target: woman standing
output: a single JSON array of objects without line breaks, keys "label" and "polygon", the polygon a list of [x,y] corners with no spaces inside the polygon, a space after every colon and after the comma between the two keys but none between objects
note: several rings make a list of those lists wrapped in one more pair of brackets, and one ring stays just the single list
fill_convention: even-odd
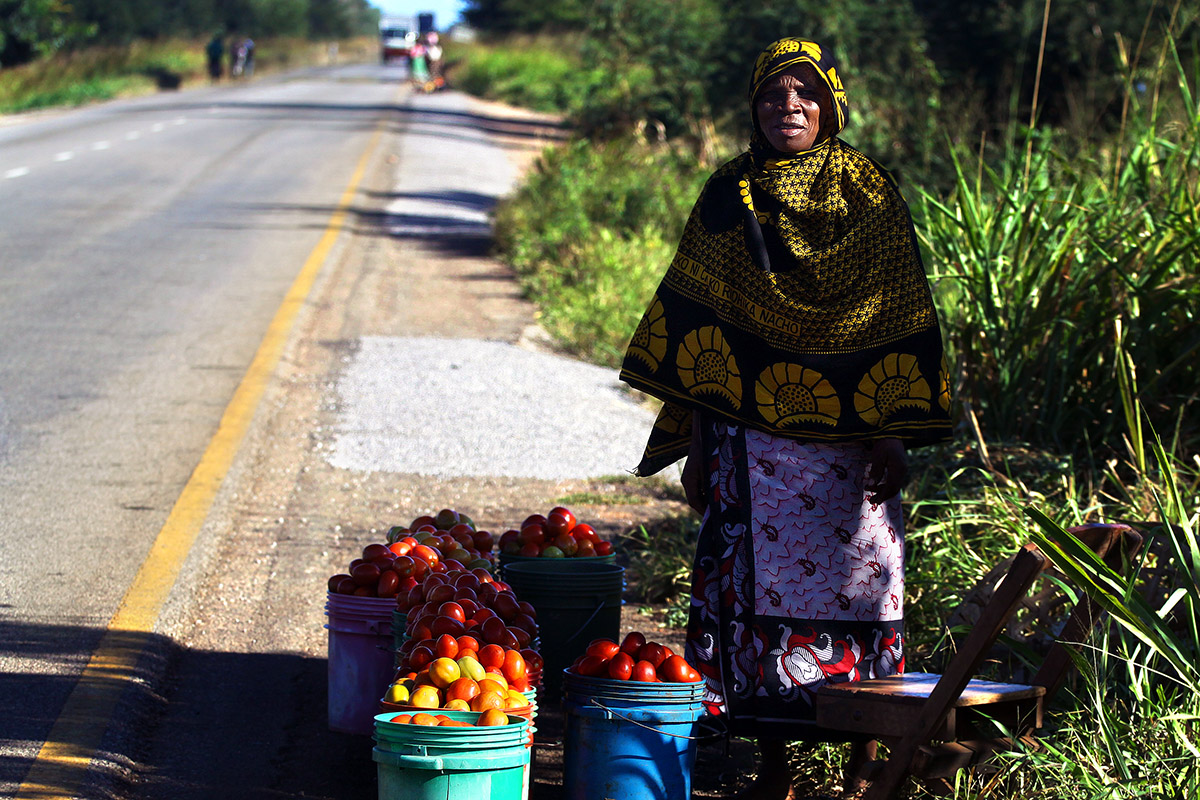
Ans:
[{"label": "woman standing", "polygon": [[[904,531],[899,492],[907,476],[906,448],[942,441],[951,435],[949,383],[938,322],[907,207],[886,170],[836,137],[847,121],[846,91],[830,54],[814,42],[789,37],[773,43],[757,59],[748,91],[753,131],[749,149],[718,169],[708,181],[690,215],[676,255],[630,342],[620,375],[627,383],[664,401],[637,474],[650,475],[686,456],[683,480],[689,503],[703,514],[694,571],[687,651],[706,679],[706,707],[733,735],[758,737],[764,761],[747,797],[787,797],[791,791],[783,744],[788,740],[821,740],[813,724],[815,691],[824,683],[890,675],[903,671]],[[871,743],[854,747],[850,768],[874,753]]]}]

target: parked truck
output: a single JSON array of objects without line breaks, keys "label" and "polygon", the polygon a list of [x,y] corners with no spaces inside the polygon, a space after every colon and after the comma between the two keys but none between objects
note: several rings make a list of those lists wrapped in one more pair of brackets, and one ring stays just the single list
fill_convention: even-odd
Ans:
[{"label": "parked truck", "polygon": [[410,57],[412,47],[416,44],[418,37],[417,21],[414,17],[396,16],[381,16],[380,21],[380,31],[381,61],[386,64],[395,59],[406,59]]}]

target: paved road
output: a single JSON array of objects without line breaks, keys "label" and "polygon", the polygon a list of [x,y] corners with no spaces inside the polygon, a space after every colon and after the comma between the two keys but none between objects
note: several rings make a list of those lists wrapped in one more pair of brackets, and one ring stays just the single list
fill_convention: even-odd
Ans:
[{"label": "paved road", "polygon": [[[0,797],[14,793],[41,747],[89,745],[81,730],[100,723],[99,756],[86,776],[77,766],[45,773],[89,796],[191,797],[362,796],[374,771],[359,742],[324,731],[324,640],[319,602],[325,577],[388,525],[433,508],[458,505],[497,528],[577,480],[618,472],[635,462],[650,417],[616,392],[614,375],[523,346],[533,311],[487,254],[487,209],[511,185],[529,142],[549,130],[532,120],[500,114],[455,94],[413,97],[386,67],[347,67],[230,88],[208,88],[0,124],[0,672]],[[287,328],[243,443],[226,444],[228,477],[214,485],[211,510],[191,513],[203,530],[177,559],[183,575],[141,624],[114,631],[143,575],[139,571],[204,467],[223,416],[234,406],[285,309],[292,307],[296,329]],[[532,449],[536,440],[562,441],[573,420],[594,420],[585,440],[507,462],[480,456],[483,443]],[[495,397],[526,393],[541,386],[520,425],[497,431],[497,421],[479,418]],[[445,411],[409,431],[394,426],[407,391],[416,404]],[[445,373],[481,366],[504,370],[474,377],[447,403]],[[137,660],[116,670],[93,653],[133,653]],[[295,299],[295,281],[312,265],[315,283]],[[570,372],[571,392],[555,381]]]}]

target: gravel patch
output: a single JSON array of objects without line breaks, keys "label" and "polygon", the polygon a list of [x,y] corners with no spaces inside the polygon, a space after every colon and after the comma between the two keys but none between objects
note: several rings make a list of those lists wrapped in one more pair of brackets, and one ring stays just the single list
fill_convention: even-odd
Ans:
[{"label": "gravel patch", "polygon": [[623,392],[616,371],[503,342],[446,338],[366,337],[338,383],[338,419],[327,463],[337,468],[366,472],[410,473],[442,477],[507,477],[557,480],[601,477],[627,473],[637,464],[654,420],[653,413],[635,403]]}]

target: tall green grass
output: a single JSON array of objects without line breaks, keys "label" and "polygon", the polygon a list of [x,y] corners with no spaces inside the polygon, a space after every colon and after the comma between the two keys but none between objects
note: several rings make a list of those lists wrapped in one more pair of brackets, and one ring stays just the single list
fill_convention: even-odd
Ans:
[{"label": "tall green grass", "polygon": [[579,107],[588,95],[590,86],[597,78],[593,71],[584,69],[576,47],[563,40],[534,37],[522,37],[506,40],[502,45],[474,44],[465,48],[453,44],[447,51],[447,59],[452,63],[450,77],[456,87],[475,95],[545,112],[568,112]]}]

